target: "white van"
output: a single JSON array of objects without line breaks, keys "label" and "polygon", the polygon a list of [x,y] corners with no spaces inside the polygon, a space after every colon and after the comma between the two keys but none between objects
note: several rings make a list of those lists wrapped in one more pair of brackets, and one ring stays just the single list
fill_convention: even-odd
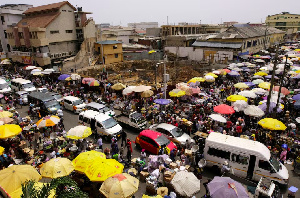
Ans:
[{"label": "white van", "polygon": [[92,102],[88,103],[86,107],[88,110],[92,110],[97,111],[104,114],[114,117],[115,116],[115,112],[106,106],[107,105],[97,103],[95,102]]},{"label": "white van", "polygon": [[287,168],[282,164],[275,158],[271,156],[269,149],[263,144],[259,142],[232,136],[226,135],[219,133],[211,132],[205,142],[204,155],[205,160],[206,158],[207,166],[217,168],[221,168],[225,161],[227,161],[232,169],[235,175],[241,177],[257,181],[259,181],[261,177],[265,177],[270,180],[283,184],[287,185],[288,183],[289,176]]},{"label": "white van", "polygon": [[112,117],[104,114],[97,111],[89,110],[88,110],[81,112],[79,115],[79,122],[83,122],[84,125],[90,126],[92,130],[97,131],[97,133],[103,136],[108,142],[114,135],[118,138],[121,136],[122,128]]},{"label": "white van", "polygon": [[36,90],[35,86],[34,86],[30,80],[26,80],[22,78],[18,78],[11,80],[11,88],[12,90],[17,92],[18,91],[24,91],[31,92]]},{"label": "white van", "polygon": [[75,113],[80,113],[84,108],[85,110],[86,105],[80,98],[72,96],[67,96],[63,98],[63,107],[68,110],[73,111]]},{"label": "white van", "polygon": [[0,93],[9,93],[11,90],[10,86],[8,84],[4,79],[0,79]]}]

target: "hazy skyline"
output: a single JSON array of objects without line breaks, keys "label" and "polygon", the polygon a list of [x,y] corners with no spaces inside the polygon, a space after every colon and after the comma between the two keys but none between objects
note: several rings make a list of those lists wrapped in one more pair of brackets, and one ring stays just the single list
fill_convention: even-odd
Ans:
[{"label": "hazy skyline", "polygon": [[[167,25],[167,16],[169,24],[181,22],[195,23],[210,24],[210,23],[219,24],[223,22],[234,21],[241,23],[248,23],[246,22],[257,23],[264,22],[267,16],[284,12],[289,12],[293,14],[300,14],[299,8],[300,4],[300,0],[288,0],[284,1],[276,0],[254,0],[250,1],[236,0],[216,0],[212,1],[194,0],[188,0],[184,1],[180,0],[153,0],[149,1],[137,0],[110,0],[106,1],[102,0],[70,0],[69,2],[76,7],[82,7],[83,11],[94,12],[88,17],[93,17],[96,23],[109,23],[112,25],[118,25],[127,26],[127,23],[136,22],[157,22],[161,25]],[[62,2],[58,0],[1,0],[0,5],[7,4],[31,4],[34,6],[39,6],[58,2]]]}]

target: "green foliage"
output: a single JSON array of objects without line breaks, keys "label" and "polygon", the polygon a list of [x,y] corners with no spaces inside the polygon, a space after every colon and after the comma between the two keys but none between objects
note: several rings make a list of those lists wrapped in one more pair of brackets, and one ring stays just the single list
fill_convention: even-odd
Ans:
[{"label": "green foliage", "polygon": [[52,189],[56,190],[56,194],[55,197],[58,198],[88,198],[88,194],[84,192],[78,187],[76,182],[66,175],[65,177],[62,177],[54,179],[49,183],[44,184],[42,188],[39,188],[34,186],[35,182],[31,180],[30,181],[26,181],[22,186],[22,190],[23,194],[22,193],[21,198],[47,198],[50,194]]}]

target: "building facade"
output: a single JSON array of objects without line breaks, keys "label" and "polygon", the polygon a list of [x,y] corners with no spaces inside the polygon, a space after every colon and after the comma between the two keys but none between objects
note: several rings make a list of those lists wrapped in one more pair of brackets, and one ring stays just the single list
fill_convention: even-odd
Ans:
[{"label": "building facade", "polygon": [[0,43],[1,41],[0,47],[0,51],[3,55],[2,54],[1,58],[5,58],[8,57],[7,54],[11,49],[11,47],[8,42],[7,28],[12,25],[16,24],[21,20],[23,16],[23,12],[32,7],[34,7],[32,5],[22,4],[6,4],[1,6],[0,7]]},{"label": "building facade", "polygon": [[[109,64],[113,63],[122,62],[123,61],[123,57],[122,42],[118,41],[106,40],[106,41],[95,42],[95,50],[99,55],[99,60],[100,62],[104,61],[104,64]],[[103,56],[102,54],[103,51]],[[103,61],[102,59],[103,57]]]},{"label": "building facade", "polygon": [[[8,28],[8,43],[13,47],[12,55],[12,59],[14,62],[18,62],[26,64],[34,64],[39,66],[58,65],[65,59],[76,55],[80,48],[81,44],[85,38],[83,30],[92,20],[86,18],[86,14],[80,10],[78,10],[68,2],[64,0],[64,2],[57,3],[35,7],[29,9],[24,12],[25,17],[14,26]],[[25,53],[28,55],[25,62],[21,55]],[[95,28],[94,30],[94,38],[95,36]]]},{"label": "building facade", "polygon": [[274,27],[278,29],[286,31],[290,29],[291,29],[296,32],[296,31],[300,31],[300,14],[291,14],[288,12],[281,12],[283,13],[272,15],[268,15],[266,18],[265,23],[270,27]]},{"label": "building facade", "polygon": [[136,29],[141,29],[146,30],[148,28],[158,28],[158,22],[141,22],[139,23],[129,23],[127,24],[129,28],[130,27]]}]

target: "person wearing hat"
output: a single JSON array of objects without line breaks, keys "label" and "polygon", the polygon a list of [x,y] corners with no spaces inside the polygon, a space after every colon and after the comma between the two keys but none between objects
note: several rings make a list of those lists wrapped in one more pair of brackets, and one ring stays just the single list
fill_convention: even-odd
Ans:
[{"label": "person wearing hat", "polygon": [[224,175],[225,175],[230,172],[230,168],[228,162],[226,161],[225,160],[221,170],[221,174]]},{"label": "person wearing hat", "polygon": [[146,161],[146,157],[147,157],[145,150],[146,149],[142,149],[140,159],[144,161]]}]

